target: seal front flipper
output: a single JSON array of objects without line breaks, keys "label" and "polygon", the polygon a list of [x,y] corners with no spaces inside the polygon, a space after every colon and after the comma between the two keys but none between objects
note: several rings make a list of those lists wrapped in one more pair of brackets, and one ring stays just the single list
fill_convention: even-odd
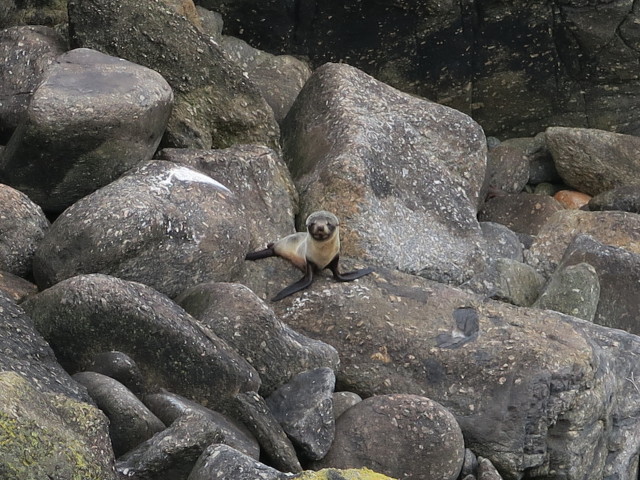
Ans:
[{"label": "seal front flipper", "polygon": [[368,267],[350,272],[342,273],[339,272],[338,263],[339,265],[339,255],[336,256],[327,267],[331,270],[335,279],[341,282],[346,282],[354,280],[373,272],[375,270],[371,267]]},{"label": "seal front flipper", "polygon": [[278,301],[292,294],[307,288],[312,284],[313,280],[313,273],[314,269],[313,264],[307,263],[305,274],[300,280],[294,283],[280,291],[272,300],[274,302]]},{"label": "seal front flipper", "polygon": [[277,256],[273,248],[273,243],[268,244],[266,249],[248,253],[245,257],[245,260],[256,260],[264,258],[272,257],[273,256]]}]

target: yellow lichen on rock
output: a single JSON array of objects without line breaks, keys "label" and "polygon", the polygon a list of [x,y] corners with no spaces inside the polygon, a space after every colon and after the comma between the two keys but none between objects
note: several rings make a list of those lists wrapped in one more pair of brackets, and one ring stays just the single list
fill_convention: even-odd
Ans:
[{"label": "yellow lichen on rock", "polygon": [[306,471],[292,478],[303,480],[396,480],[391,477],[380,474],[366,468],[360,469],[350,469],[346,470],[332,469],[325,469],[318,471]]}]

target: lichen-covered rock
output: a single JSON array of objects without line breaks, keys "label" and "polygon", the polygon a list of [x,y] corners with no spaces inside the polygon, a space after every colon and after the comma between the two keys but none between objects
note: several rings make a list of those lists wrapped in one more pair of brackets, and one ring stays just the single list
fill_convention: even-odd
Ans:
[{"label": "lichen-covered rock", "polygon": [[[313,463],[315,467],[353,468],[366,467],[397,478],[433,480],[440,479],[455,480],[460,473],[464,457],[464,442],[461,431],[453,415],[436,402],[424,397],[398,394],[373,396],[357,404],[340,416],[336,423],[336,438],[328,453],[321,461]],[[388,449],[393,445],[393,455]]]},{"label": "lichen-covered rock", "polygon": [[237,145],[226,149],[216,150],[186,149],[162,149],[156,158],[188,166],[204,173],[221,182],[235,193],[242,201],[238,203],[238,208],[248,227],[251,237],[249,251],[264,247],[268,243],[295,232],[294,218],[298,210],[298,194],[285,164],[277,152],[267,147],[259,145]]},{"label": "lichen-covered rock", "polygon": [[39,244],[43,239],[50,226],[49,222],[40,207],[33,202],[24,194],[6,185],[0,184],[0,205],[2,205],[2,212],[0,216],[0,269],[18,276],[25,277],[30,276],[32,269],[32,260]]},{"label": "lichen-covered rock", "polygon": [[637,180],[640,175],[640,159],[637,154],[640,149],[640,137],[593,129],[558,127],[550,127],[545,132],[547,144],[552,154],[558,172],[566,184],[580,191],[593,196],[610,189],[628,184]]},{"label": "lichen-covered rock", "polygon": [[342,251],[344,255],[374,261],[379,264],[450,283],[461,283],[483,267],[482,238],[476,215],[486,164],[486,140],[479,125],[462,113],[400,92],[345,64],[327,64],[316,70],[305,85],[282,126],[284,155],[300,193],[301,213],[299,218],[304,219],[315,210],[327,210],[335,213],[341,220]]},{"label": "lichen-covered rock", "polygon": [[5,9],[0,17],[0,28],[22,25],[45,25],[49,27],[58,26],[67,22],[67,17],[66,0],[44,0],[37,3],[29,2],[22,2],[18,0],[0,0],[0,6]]},{"label": "lichen-covered rock", "polygon": [[34,321],[38,329],[55,351],[58,359],[72,372],[84,370],[97,353],[114,350],[128,354],[140,367],[148,389],[163,387],[187,397],[212,406],[223,406],[237,393],[259,388],[260,381],[255,370],[224,342],[199,323],[168,298],[145,285],[99,274],[78,276],[64,281],[26,300],[22,305]]},{"label": "lichen-covered rock", "polygon": [[574,265],[558,268],[554,273],[538,299],[534,303],[532,307],[553,310],[593,322],[600,297],[600,286],[597,273],[593,266],[587,263],[580,263]]},{"label": "lichen-covered rock", "polygon": [[242,269],[245,255],[248,250],[250,237],[236,197],[230,190],[210,177],[188,167],[164,161],[152,161],[130,171],[123,177],[77,202],[56,219],[45,238],[40,244],[34,260],[34,275],[38,286],[45,288],[74,275],[99,272],[147,284],[172,298],[188,287],[207,281],[231,281]]},{"label": "lichen-covered rock", "polygon": [[16,480],[54,478],[58,480],[114,480],[118,478],[113,467],[114,458],[107,430],[107,420],[97,408],[62,395],[44,392],[35,388],[32,383],[17,373],[4,371],[0,373],[0,455],[0,471],[4,480]]},{"label": "lichen-covered rock", "polygon": [[373,471],[367,468],[353,469],[349,469],[343,470],[339,469],[327,468],[315,472],[311,471],[306,471],[293,477],[298,480],[393,480],[392,478]]},{"label": "lichen-covered rock", "polygon": [[69,4],[70,37],[73,46],[92,48],[155,70],[165,78],[174,90],[175,102],[167,127],[164,145],[179,147],[208,148],[222,148],[241,143],[257,143],[279,148],[279,129],[271,109],[255,86],[245,78],[241,69],[225,58],[219,46],[186,19],[160,0],[140,2],[135,0],[71,0]]},{"label": "lichen-covered rock", "polygon": [[47,211],[60,212],[81,198],[116,179],[126,171],[140,163],[151,159],[161,140],[173,102],[173,94],[167,82],[156,72],[148,68],[89,49],[75,49],[58,57],[34,92],[22,123],[12,136],[0,160],[0,180],[22,191]]},{"label": "lichen-covered rock", "polygon": [[42,80],[46,70],[53,64],[55,58],[63,53],[66,48],[60,36],[50,27],[32,25],[11,27],[0,31],[0,62],[4,66],[0,71],[0,143],[6,143],[26,112],[33,91]]},{"label": "lichen-covered rock", "polygon": [[335,368],[339,363],[338,355],[334,348],[327,344],[304,336],[291,329],[276,316],[271,308],[256,296],[253,292],[243,285],[224,283],[203,283],[187,290],[176,300],[184,309],[235,348],[258,372],[262,381],[260,393],[266,396],[301,372],[322,367]]}]

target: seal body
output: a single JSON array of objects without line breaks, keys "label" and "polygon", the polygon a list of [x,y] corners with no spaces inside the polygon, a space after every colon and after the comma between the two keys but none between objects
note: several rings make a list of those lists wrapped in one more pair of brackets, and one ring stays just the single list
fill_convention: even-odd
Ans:
[{"label": "seal body", "polygon": [[318,211],[310,214],[306,221],[307,232],[300,232],[289,235],[275,242],[268,245],[266,249],[247,254],[245,258],[250,261],[273,256],[278,256],[287,260],[305,273],[304,277],[297,282],[284,289],[274,297],[272,301],[277,301],[310,286],[315,272],[328,268],[332,271],[334,278],[339,281],[352,281],[373,271],[371,267],[346,273],[340,273],[338,267],[340,246],[339,233],[339,221],[335,215],[326,211]]}]

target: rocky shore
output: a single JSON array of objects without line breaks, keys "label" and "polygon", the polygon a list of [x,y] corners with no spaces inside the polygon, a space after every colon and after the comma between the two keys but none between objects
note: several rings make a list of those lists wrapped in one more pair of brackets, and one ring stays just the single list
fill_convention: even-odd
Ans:
[{"label": "rocky shore", "polygon": [[[351,65],[331,62],[316,66],[297,57],[265,53],[224,34],[220,15],[186,1],[69,0],[67,9],[39,10],[45,25],[24,25],[39,16],[12,3],[0,34],[0,400],[0,479],[190,480],[317,479],[636,479],[640,454],[640,155],[640,137],[560,122],[530,136],[496,139],[466,113],[397,89]],[[309,289],[273,303],[269,299],[301,274],[281,258],[245,262],[245,254],[303,228],[306,216],[325,209],[339,216],[343,270],[372,266],[374,273],[344,284],[322,273]]]}]

